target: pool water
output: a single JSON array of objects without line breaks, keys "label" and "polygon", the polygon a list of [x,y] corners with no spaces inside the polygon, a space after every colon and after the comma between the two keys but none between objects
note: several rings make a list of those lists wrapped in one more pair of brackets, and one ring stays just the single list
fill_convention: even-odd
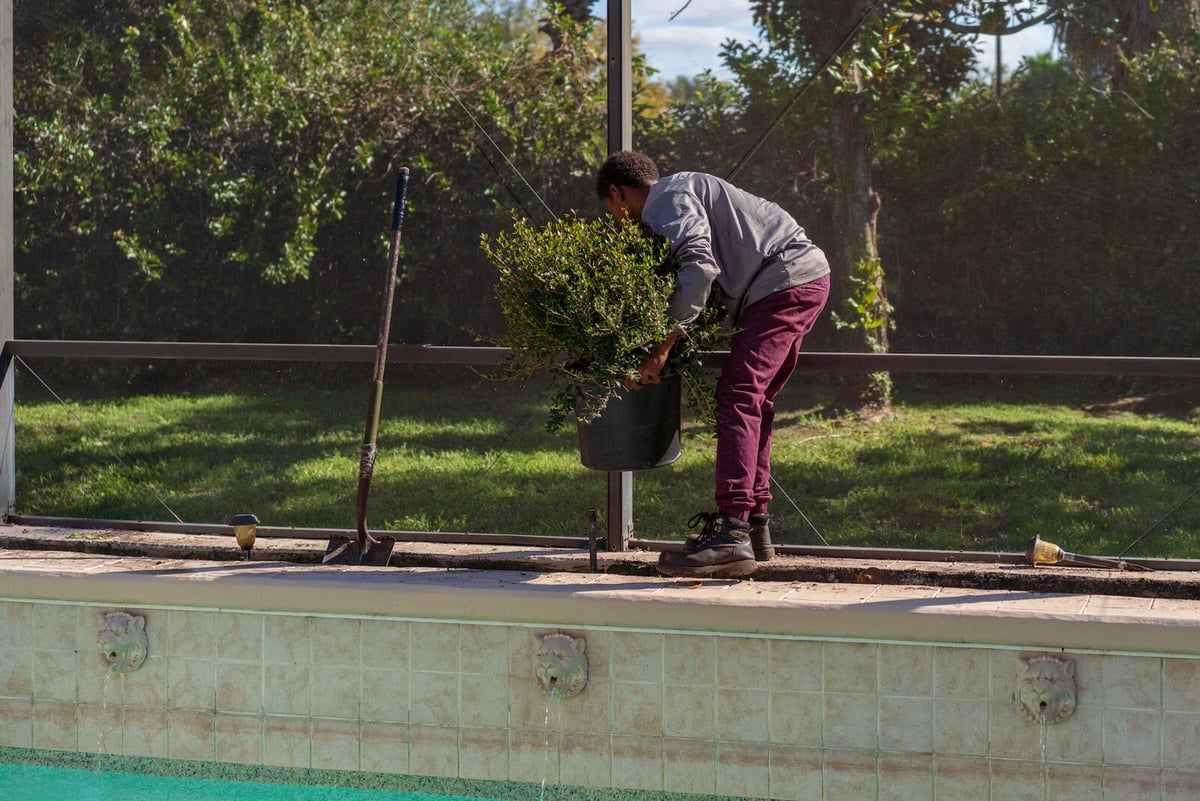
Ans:
[{"label": "pool water", "polygon": [[4,801],[477,801],[481,800],[416,792],[238,781],[203,778],[166,777],[154,775],[0,763],[0,798]]}]

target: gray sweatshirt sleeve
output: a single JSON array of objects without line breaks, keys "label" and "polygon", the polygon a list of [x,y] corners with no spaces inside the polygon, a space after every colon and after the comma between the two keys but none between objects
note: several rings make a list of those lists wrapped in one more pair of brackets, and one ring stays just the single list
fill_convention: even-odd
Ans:
[{"label": "gray sweatshirt sleeve", "polygon": [[672,252],[679,259],[680,265],[676,273],[676,285],[668,311],[669,316],[684,326],[696,319],[704,308],[713,283],[720,271],[712,246],[712,232],[708,215],[696,195],[685,192],[671,192],[654,206],[649,216],[642,218],[655,232],[667,238],[672,244]]}]

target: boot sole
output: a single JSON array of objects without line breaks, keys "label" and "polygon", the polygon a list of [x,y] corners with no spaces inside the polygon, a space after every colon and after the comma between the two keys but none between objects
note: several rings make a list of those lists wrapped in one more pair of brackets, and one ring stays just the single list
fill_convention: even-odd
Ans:
[{"label": "boot sole", "polygon": [[758,566],[757,561],[753,559],[744,559],[739,561],[708,565],[690,566],[659,562],[656,566],[659,573],[665,576],[676,577],[715,578],[736,578],[750,575],[756,571]]}]

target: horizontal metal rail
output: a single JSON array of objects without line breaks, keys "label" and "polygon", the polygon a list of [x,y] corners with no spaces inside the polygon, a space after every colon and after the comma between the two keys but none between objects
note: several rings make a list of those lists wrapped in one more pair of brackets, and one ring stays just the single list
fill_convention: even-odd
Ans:
[{"label": "horizontal metal rail", "polygon": [[[888,353],[882,354],[814,352],[799,354],[798,370],[848,372],[901,372],[1015,374],[1135,375],[1171,377],[1200,377],[1200,357],[1070,356]],[[32,357],[177,360],[328,362],[341,363],[373,362],[377,349],[375,345],[159,342],[56,340],[11,340],[4,344],[5,359],[15,356]],[[388,362],[398,364],[501,365],[512,355],[510,349],[491,347],[415,345],[388,345]],[[704,354],[703,363],[709,367],[721,367],[729,352],[715,351]]]}]

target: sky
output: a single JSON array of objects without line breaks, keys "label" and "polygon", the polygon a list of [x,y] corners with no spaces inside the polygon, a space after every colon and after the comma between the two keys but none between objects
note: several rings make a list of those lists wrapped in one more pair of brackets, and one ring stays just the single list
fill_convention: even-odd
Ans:
[{"label": "sky", "polygon": [[[731,78],[720,61],[721,44],[727,39],[754,41],[758,38],[752,22],[749,0],[681,0],[630,0],[634,34],[640,41],[640,52],[645,53],[650,66],[659,70],[658,80],[669,81],[680,75],[693,76],[710,67],[721,78]],[[1047,52],[1051,49],[1052,33],[1048,27],[1039,26],[1004,38],[1001,51],[1006,70],[1011,71],[1024,56]],[[979,43],[981,72],[990,73],[994,68],[994,37],[982,37]],[[597,3],[592,10],[602,17],[606,13],[602,3]],[[672,21],[671,16],[677,12],[678,16]]]}]

